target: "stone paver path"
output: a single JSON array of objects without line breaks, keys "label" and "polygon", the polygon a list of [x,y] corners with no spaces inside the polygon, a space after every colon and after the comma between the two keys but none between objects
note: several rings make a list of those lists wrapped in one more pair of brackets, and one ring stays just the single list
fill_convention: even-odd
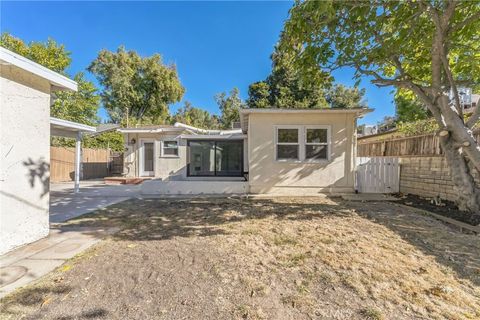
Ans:
[{"label": "stone paver path", "polygon": [[68,259],[73,257],[96,243],[109,234],[117,231],[117,229],[85,228],[59,227],[50,230],[50,235],[45,238],[14,250],[4,255],[0,256],[0,298],[6,295],[14,290],[31,282],[48,273],[64,263]]}]

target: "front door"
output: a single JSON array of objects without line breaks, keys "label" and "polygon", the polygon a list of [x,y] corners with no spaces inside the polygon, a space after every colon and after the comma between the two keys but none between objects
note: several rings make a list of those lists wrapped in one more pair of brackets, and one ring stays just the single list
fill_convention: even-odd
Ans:
[{"label": "front door", "polygon": [[154,164],[155,156],[154,158],[155,150],[154,140],[141,140],[140,145],[140,165],[139,169],[140,173],[140,176],[154,176]]}]

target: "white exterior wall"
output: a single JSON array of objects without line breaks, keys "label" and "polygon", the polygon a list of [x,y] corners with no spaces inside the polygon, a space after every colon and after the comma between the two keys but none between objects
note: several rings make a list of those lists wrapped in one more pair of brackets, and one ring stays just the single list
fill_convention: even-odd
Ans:
[{"label": "white exterior wall", "polygon": [[[249,114],[248,143],[249,165],[249,184],[251,193],[258,193],[311,195],[326,192],[353,192],[354,188],[355,130],[355,118],[353,114],[344,113],[332,114],[293,113],[261,114]],[[283,126],[327,125],[331,127],[331,139],[330,160],[319,162],[279,161],[275,160],[275,126]]]},{"label": "white exterior wall", "polygon": [[49,122],[50,110],[50,85],[48,81],[34,75],[11,66],[0,65],[0,114],[1,118],[0,153],[1,157],[0,170],[0,255],[16,247],[39,239],[48,235],[49,229],[49,200],[50,126]]}]

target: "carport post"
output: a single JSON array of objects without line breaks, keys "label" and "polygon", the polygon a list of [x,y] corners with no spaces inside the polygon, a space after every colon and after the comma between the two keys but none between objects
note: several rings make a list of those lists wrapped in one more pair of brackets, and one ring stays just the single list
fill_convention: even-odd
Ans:
[{"label": "carport post", "polygon": [[80,179],[81,159],[81,143],[82,135],[81,131],[78,131],[76,136],[75,155],[75,165],[74,186],[74,192],[77,193],[79,192],[80,183]]}]

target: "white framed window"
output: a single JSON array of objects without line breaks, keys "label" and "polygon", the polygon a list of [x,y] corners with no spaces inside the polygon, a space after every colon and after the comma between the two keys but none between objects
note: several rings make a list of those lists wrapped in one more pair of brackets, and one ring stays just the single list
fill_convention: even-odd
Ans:
[{"label": "white framed window", "polygon": [[291,160],[300,160],[300,137],[301,133],[300,131],[300,127],[285,126],[283,127],[276,127],[276,138],[275,159],[280,161]]},{"label": "white framed window", "polygon": [[331,127],[328,125],[307,125],[305,126],[275,126],[275,160],[282,161],[322,162],[330,160],[330,145]]},{"label": "white framed window", "polygon": [[329,126],[307,126],[304,128],[305,146],[305,161],[314,161],[329,160],[330,148],[329,144],[330,138],[330,133]]},{"label": "white framed window", "polygon": [[177,157],[179,156],[178,149],[178,141],[176,140],[164,140],[163,142],[162,140],[161,155],[163,157]]}]

